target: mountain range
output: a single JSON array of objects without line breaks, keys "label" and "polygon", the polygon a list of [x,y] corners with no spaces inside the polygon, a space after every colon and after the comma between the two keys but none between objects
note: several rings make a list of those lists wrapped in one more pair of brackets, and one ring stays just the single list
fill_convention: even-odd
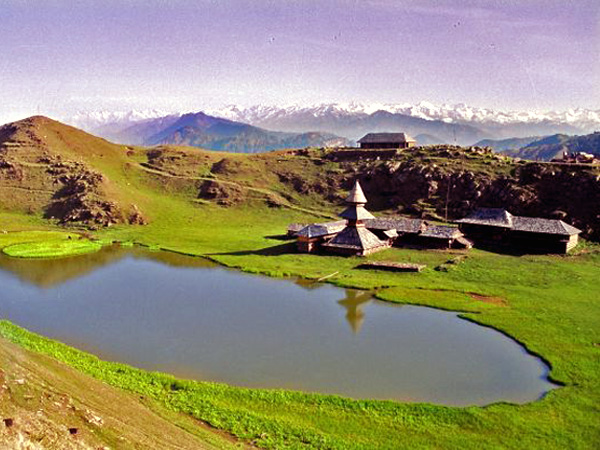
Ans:
[{"label": "mountain range", "polygon": [[[447,143],[457,143],[463,145],[471,145],[484,138],[500,139],[504,138],[548,135],[557,133],[574,134],[586,134],[600,129],[600,110],[574,109],[561,112],[503,111],[468,106],[463,104],[438,106],[427,102],[422,102],[416,105],[404,104],[325,104],[309,107],[296,106],[288,107],[255,106],[247,108],[240,108],[233,106],[211,111],[209,113],[235,120],[282,131],[297,131],[310,124],[314,129],[329,131],[353,139],[359,138],[366,130],[359,127],[364,124],[375,128],[368,131],[404,131],[415,136],[422,133],[433,135]],[[381,130],[380,125],[390,126],[394,129]],[[388,122],[383,125],[380,118]],[[403,127],[398,130],[396,126]]]},{"label": "mountain range", "polygon": [[233,152],[253,153],[290,148],[341,146],[349,145],[350,141],[330,133],[318,132],[310,132],[296,133],[271,131],[243,123],[208,115],[202,112],[183,114],[172,114],[155,117],[145,117],[139,114],[109,115],[96,116],[103,124],[94,126],[93,116],[83,121],[88,123],[86,127],[91,132],[114,142],[132,145],[143,145],[150,146],[162,144],[187,145],[206,149]]},{"label": "mountain range", "polygon": [[[341,136],[350,141],[355,141],[368,132],[387,131],[407,132],[415,137],[420,145],[444,143],[471,145],[487,139],[497,140],[519,138],[527,138],[557,134],[585,134],[600,129],[600,110],[575,109],[562,112],[498,112],[490,109],[469,107],[465,105],[437,106],[422,101],[419,105],[359,104],[326,104],[309,107],[287,107],[256,106],[245,108],[233,106],[191,114],[173,113],[158,110],[117,112],[84,112],[62,119],[68,123],[114,141],[128,144],[151,145],[163,142],[198,145],[219,150],[240,151],[256,151],[259,144],[274,149],[305,142],[310,146],[329,145]],[[193,114],[204,115],[196,124],[190,123]],[[214,122],[207,127],[207,117],[213,117]],[[175,135],[174,125],[183,129]],[[506,145],[514,149],[517,141]],[[163,133],[167,129],[171,131],[171,137]],[[235,139],[232,133],[235,129],[237,133]]]}]

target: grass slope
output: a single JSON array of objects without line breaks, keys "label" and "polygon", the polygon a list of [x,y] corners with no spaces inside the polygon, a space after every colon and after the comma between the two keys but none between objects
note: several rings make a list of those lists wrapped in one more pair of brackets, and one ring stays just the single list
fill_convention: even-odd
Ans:
[{"label": "grass slope", "polygon": [[[38,352],[31,352],[0,338],[0,377],[2,384],[0,391],[0,418],[12,420],[10,428],[3,423],[0,429],[0,449],[54,449],[59,450],[101,448],[138,449],[156,448],[167,449],[222,449],[235,447],[229,441],[198,425],[197,421],[185,415],[172,412],[149,398],[143,399],[107,385]],[[71,434],[68,429],[77,429],[76,434]]]}]

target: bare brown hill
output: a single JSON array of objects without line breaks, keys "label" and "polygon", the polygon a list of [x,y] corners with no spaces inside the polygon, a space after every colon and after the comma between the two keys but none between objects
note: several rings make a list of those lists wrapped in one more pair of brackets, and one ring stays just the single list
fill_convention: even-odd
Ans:
[{"label": "bare brown hill", "polygon": [[108,174],[125,156],[125,148],[40,115],[5,125],[0,128],[0,208],[31,213],[43,213],[45,217],[57,219],[61,223],[75,222],[91,225],[108,225],[125,222],[140,222],[139,212],[132,205],[128,205],[118,188],[112,184]]}]

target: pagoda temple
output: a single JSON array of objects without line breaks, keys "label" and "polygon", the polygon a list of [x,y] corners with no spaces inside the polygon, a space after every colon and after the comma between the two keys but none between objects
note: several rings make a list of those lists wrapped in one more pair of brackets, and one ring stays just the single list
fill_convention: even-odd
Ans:
[{"label": "pagoda temple", "polygon": [[391,230],[389,231],[390,235],[384,241],[366,227],[365,220],[374,219],[376,218],[363,206],[368,202],[358,181],[356,181],[346,200],[348,206],[339,216],[346,220],[345,227],[323,246],[328,251],[345,255],[352,255],[363,256],[392,246],[391,239],[398,235]]},{"label": "pagoda temple", "polygon": [[365,207],[367,200],[360,184],[356,181],[346,200],[347,206],[339,215],[343,220],[322,223],[302,224],[291,224],[288,228],[288,235],[297,238],[297,247],[299,252],[310,253],[333,253],[349,256],[364,256],[394,246],[413,246],[431,248],[470,248],[472,244],[466,240],[458,228],[449,226],[431,225],[426,220],[392,216],[375,218]]}]

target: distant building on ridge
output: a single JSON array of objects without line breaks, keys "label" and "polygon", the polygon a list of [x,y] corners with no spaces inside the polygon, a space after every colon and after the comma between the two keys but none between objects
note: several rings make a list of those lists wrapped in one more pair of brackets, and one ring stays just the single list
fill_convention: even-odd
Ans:
[{"label": "distant building on ridge", "polygon": [[361,149],[398,149],[409,148],[415,146],[416,141],[405,133],[369,133],[357,141],[359,142]]}]

